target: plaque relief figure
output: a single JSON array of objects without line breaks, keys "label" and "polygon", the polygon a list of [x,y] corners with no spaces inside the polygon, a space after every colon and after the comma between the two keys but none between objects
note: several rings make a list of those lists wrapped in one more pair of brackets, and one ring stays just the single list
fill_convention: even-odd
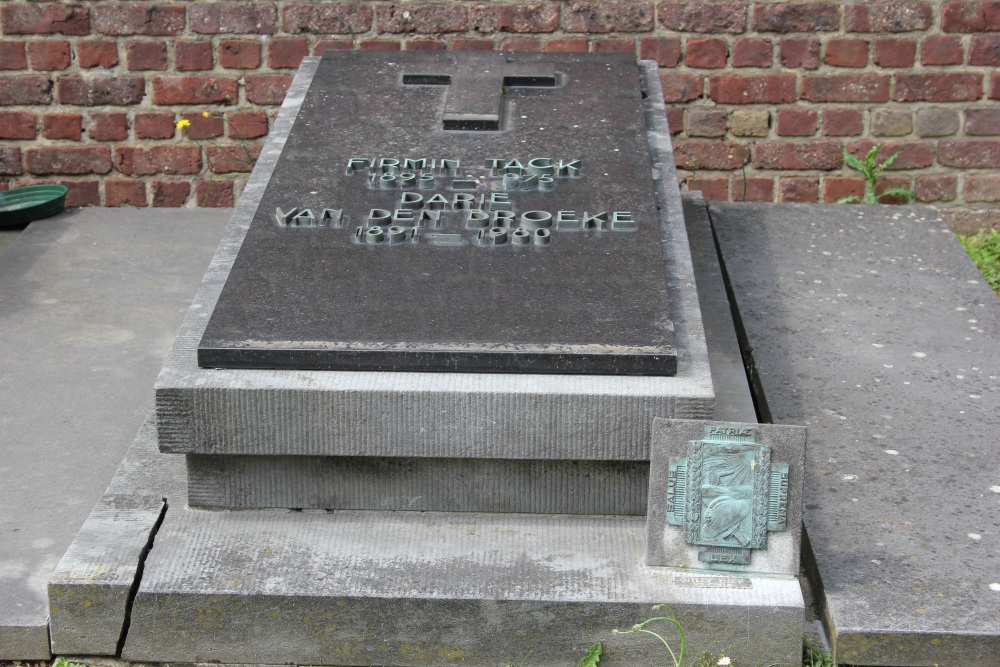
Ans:
[{"label": "plaque relief figure", "polygon": [[715,544],[748,547],[752,539],[753,517],[754,462],[753,450],[745,448],[721,448],[712,456],[706,457],[704,464],[705,474],[701,490],[704,505],[702,527],[702,538]]}]

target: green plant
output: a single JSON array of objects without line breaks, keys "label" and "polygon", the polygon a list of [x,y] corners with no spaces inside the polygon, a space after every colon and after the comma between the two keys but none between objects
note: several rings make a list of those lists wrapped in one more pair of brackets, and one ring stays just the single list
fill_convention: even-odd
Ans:
[{"label": "green plant", "polygon": [[899,197],[910,203],[914,198],[914,193],[911,189],[898,187],[889,188],[879,194],[876,193],[876,181],[879,174],[890,167],[896,160],[900,153],[894,154],[881,163],[877,162],[877,154],[881,148],[881,144],[876,144],[868,152],[863,161],[844,149],[843,154],[844,160],[848,167],[860,172],[865,177],[864,197],[854,195],[839,199],[836,203],[852,203],[875,204],[880,203],[881,199],[888,197]]},{"label": "green plant", "polygon": [[602,644],[599,642],[590,646],[587,653],[581,660],[578,667],[595,667],[599,664],[603,649]]},{"label": "green plant", "polygon": [[960,241],[992,289],[1000,296],[1000,231],[993,229],[984,229],[974,234],[958,234]]},{"label": "green plant", "polygon": [[822,646],[810,639],[808,635],[803,635],[803,667],[837,667],[837,666],[831,655],[824,650]]},{"label": "green plant", "polygon": [[[633,626],[628,630],[623,631],[616,629],[612,630],[612,634],[618,634],[623,635],[635,633],[641,633],[651,635],[660,641],[666,647],[675,667],[681,667],[683,663],[686,642],[683,628],[674,611],[669,605],[661,604],[653,606],[653,610],[665,609],[668,615],[650,618]],[[675,652],[663,635],[652,630],[646,629],[647,625],[656,622],[662,622],[673,625],[677,629],[679,636],[679,650]]]},{"label": "green plant", "polygon": [[80,663],[72,662],[68,660],[64,657],[59,657],[52,663],[52,667],[87,667]]}]

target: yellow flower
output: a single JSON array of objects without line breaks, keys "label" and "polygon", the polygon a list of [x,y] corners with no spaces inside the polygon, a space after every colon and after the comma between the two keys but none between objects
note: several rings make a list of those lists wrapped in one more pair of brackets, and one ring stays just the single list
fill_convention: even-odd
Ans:
[{"label": "yellow flower", "polygon": [[178,129],[182,129],[187,127],[191,125],[191,124],[190,120],[186,119],[182,119],[176,122],[176,128]]},{"label": "yellow flower", "polygon": [[206,111],[203,111],[202,114],[203,117],[208,118],[210,114]]}]

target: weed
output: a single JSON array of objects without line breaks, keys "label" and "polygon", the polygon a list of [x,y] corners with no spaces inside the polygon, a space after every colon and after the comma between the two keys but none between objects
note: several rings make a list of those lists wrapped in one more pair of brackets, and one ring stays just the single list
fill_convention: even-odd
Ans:
[{"label": "weed", "polygon": [[992,289],[1000,296],[1000,231],[993,229],[984,229],[974,234],[958,234],[960,241]]},{"label": "weed", "polygon": [[[215,120],[222,120],[230,135],[236,135],[239,139],[239,149],[229,145],[224,145],[213,139],[201,140],[191,136],[189,129],[191,122],[187,119],[181,119],[175,123],[177,129],[181,130],[184,137],[194,142],[204,154],[209,168],[214,172],[215,168],[210,152],[206,148],[206,144],[217,148],[219,152],[235,163],[250,170],[254,167],[257,158],[251,150],[242,132],[234,131],[231,121],[223,115],[214,115],[204,110],[202,117]],[[201,205],[208,205],[210,193],[214,181],[209,180],[207,189],[201,200]]]},{"label": "weed", "polygon": [[599,664],[603,649],[602,644],[599,642],[592,645],[585,656],[581,660],[578,667],[595,667]]},{"label": "weed", "polygon": [[[681,667],[683,663],[686,642],[683,628],[674,611],[669,605],[662,604],[653,606],[653,610],[665,609],[668,615],[650,618],[643,622],[632,626],[629,630],[622,631],[616,629],[612,630],[612,634],[618,634],[622,635],[636,633],[648,634],[659,640],[666,648],[673,662],[675,667]],[[679,648],[676,654],[665,638],[660,634],[652,630],[646,629],[647,625],[656,622],[662,622],[673,625],[679,633]]]},{"label": "weed", "polygon": [[810,639],[808,635],[803,635],[803,667],[837,667],[837,666],[831,655],[824,650],[822,646]]},{"label": "weed", "polygon": [[865,177],[865,185],[863,198],[855,195],[839,199],[836,203],[852,203],[877,204],[885,197],[898,197],[910,203],[914,198],[914,192],[908,188],[893,187],[887,189],[880,194],[876,194],[876,181],[879,174],[890,167],[896,160],[900,153],[894,154],[881,163],[877,163],[877,156],[882,144],[876,144],[869,150],[863,161],[850,153],[845,149],[843,153],[844,160],[848,167],[860,172]]}]

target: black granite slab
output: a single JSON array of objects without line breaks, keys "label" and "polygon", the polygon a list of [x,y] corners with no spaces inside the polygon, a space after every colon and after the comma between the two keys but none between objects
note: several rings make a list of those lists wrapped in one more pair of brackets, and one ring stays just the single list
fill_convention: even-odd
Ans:
[{"label": "black granite slab", "polygon": [[658,209],[648,147],[638,66],[632,57],[598,54],[342,53],[324,56],[199,346],[199,363],[202,367],[673,375],[677,370]]}]

